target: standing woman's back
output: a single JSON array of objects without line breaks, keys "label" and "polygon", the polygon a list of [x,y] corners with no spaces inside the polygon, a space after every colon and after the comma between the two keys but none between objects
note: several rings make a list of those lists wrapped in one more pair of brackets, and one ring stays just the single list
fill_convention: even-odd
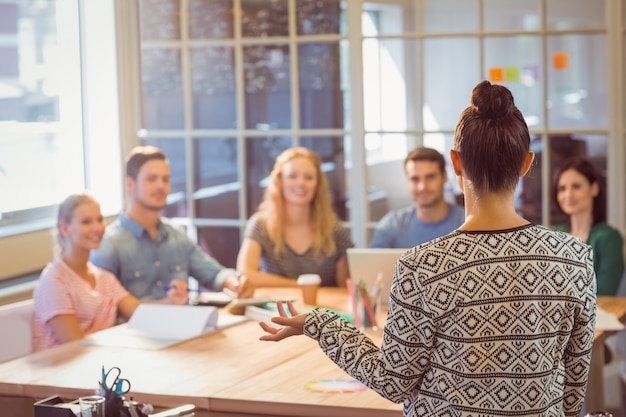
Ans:
[{"label": "standing woman's back", "polygon": [[528,129],[507,88],[484,81],[473,88],[471,104],[460,116],[450,156],[459,186],[464,193],[466,221],[455,232],[408,250],[396,263],[382,345],[378,347],[364,334],[330,310],[316,309],[304,316],[281,317],[273,322],[286,326],[281,330],[262,325],[268,334],[262,340],[276,340],[302,333],[316,340],[327,356],[352,376],[392,401],[404,402],[404,416],[482,416],[578,416],[582,407],[589,371],[595,324],[595,279],[590,247],[576,237],[532,224],[517,214],[514,204],[514,192],[520,177],[525,175],[533,162]]},{"label": "standing woman's back", "polygon": [[577,415],[583,403],[593,341],[595,314],[595,282],[590,248],[577,238],[530,223],[518,215],[514,206],[514,191],[520,177],[526,174],[535,156],[529,151],[530,137],[526,124],[507,88],[484,81],[473,89],[471,104],[461,115],[457,125],[451,159],[459,185],[465,196],[466,221],[458,230],[445,237],[414,248],[402,257],[397,266],[390,307],[390,333],[403,333],[396,316],[403,309],[403,316],[411,318],[412,337],[401,338],[397,348],[408,353],[413,336],[423,340],[424,349],[411,360],[418,364],[416,372],[424,376],[414,393],[414,415],[543,415],[550,416]]}]

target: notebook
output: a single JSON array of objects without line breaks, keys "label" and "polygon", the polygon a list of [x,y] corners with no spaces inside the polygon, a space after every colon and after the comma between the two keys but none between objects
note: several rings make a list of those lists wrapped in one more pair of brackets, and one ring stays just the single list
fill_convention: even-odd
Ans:
[{"label": "notebook", "polygon": [[383,281],[383,286],[381,296],[381,302],[386,305],[388,302],[391,284],[396,261],[409,249],[370,248],[347,248],[347,255],[350,277],[355,284],[362,280],[366,283],[368,290],[374,287],[379,274],[381,274]]}]

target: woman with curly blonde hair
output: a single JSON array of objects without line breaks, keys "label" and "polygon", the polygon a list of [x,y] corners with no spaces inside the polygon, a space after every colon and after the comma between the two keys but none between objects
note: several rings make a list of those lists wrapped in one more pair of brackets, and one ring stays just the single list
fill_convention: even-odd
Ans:
[{"label": "woman with curly blonde hair", "polygon": [[333,211],[326,178],[321,169],[321,160],[317,154],[305,148],[298,147],[285,150],[277,158],[270,176],[270,182],[257,212],[249,219],[237,261],[237,269],[244,273],[251,284],[256,287],[279,286],[295,286],[297,277],[305,273],[315,273],[321,276],[323,286],[344,286],[348,273],[346,249],[353,246],[348,230],[343,227]]}]

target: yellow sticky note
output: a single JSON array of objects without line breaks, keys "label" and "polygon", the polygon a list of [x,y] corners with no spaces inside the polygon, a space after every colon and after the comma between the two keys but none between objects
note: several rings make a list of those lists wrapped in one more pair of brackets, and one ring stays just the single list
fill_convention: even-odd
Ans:
[{"label": "yellow sticky note", "polygon": [[564,70],[569,68],[569,54],[565,52],[555,52],[553,55],[553,63],[554,69],[559,70]]},{"label": "yellow sticky note", "polygon": [[505,70],[505,77],[506,81],[513,82],[518,82],[520,79],[520,68],[518,67],[506,67]]},{"label": "yellow sticky note", "polygon": [[492,82],[500,82],[504,81],[504,71],[502,67],[493,67],[489,69],[489,80]]}]

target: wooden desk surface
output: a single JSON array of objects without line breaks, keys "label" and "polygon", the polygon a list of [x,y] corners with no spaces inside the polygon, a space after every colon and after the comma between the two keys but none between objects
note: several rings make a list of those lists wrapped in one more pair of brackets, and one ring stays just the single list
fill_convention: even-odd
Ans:
[{"label": "wooden desk surface", "polygon": [[[621,323],[626,323],[626,297],[597,296],[597,305],[608,312],[614,314]],[[616,332],[614,331],[596,331],[594,336],[595,344],[604,343],[605,338]]]},{"label": "wooden desk surface", "polygon": [[[324,393],[307,390],[304,385],[315,380],[350,378],[323,354],[315,342],[305,337],[294,337],[279,343],[263,342],[258,340],[262,333],[256,322],[248,322],[191,340],[163,350],[139,350],[116,347],[87,346],[79,342],[72,342],[50,350],[33,354],[0,364],[0,397],[18,397],[36,400],[55,395],[70,400],[94,391],[99,379],[101,366],[122,368],[122,375],[132,382],[131,393],[136,400],[166,407],[178,406],[184,403],[193,403],[200,409],[218,413],[245,413],[252,415],[328,416],[340,414],[346,416],[402,416],[402,405],[392,403],[370,390],[354,393]],[[598,304],[626,322],[626,298],[598,297]],[[320,303],[343,309],[347,304],[346,291],[334,289],[322,289]],[[297,296],[297,289],[274,290],[277,297]],[[596,341],[602,341],[606,332],[596,332]],[[373,334],[375,341],[380,339],[380,334]]]},{"label": "wooden desk surface", "polygon": [[[161,350],[139,350],[119,347],[89,346],[77,341],[0,364],[0,397],[18,397],[38,400],[56,394],[68,400],[93,392],[97,387],[102,364],[106,367],[117,366],[121,368],[123,377],[132,381],[131,393],[135,400],[169,408],[190,402],[203,410],[264,415],[293,415],[295,410],[308,416],[329,416],[329,407],[343,415],[380,415],[380,411],[392,410],[394,416],[400,416],[402,407],[379,396],[369,389],[363,392],[340,394],[321,394],[307,391],[304,386],[309,381],[324,378],[348,378],[345,374],[323,355],[315,342],[305,337],[295,337],[280,343],[258,341],[263,332],[256,322],[250,321]],[[324,289],[319,300],[323,304],[340,308],[348,303],[345,290]],[[298,295],[298,288],[274,290],[278,298]],[[274,388],[268,390],[268,380],[274,384]],[[369,409],[362,409],[364,403]]]}]

